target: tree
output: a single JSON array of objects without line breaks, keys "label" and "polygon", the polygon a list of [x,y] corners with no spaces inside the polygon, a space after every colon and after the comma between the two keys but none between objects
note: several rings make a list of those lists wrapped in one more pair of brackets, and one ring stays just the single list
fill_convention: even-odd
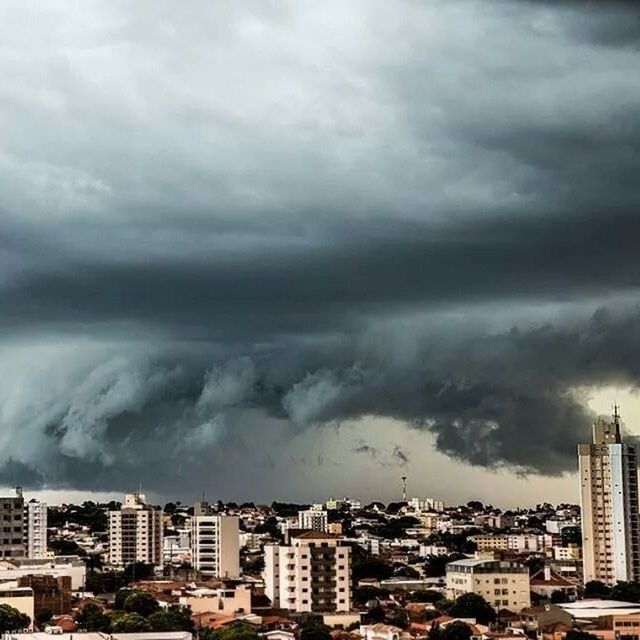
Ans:
[{"label": "tree", "polygon": [[115,633],[129,633],[149,631],[152,630],[151,625],[146,619],[137,613],[122,613],[113,617],[112,622],[112,631]]},{"label": "tree", "polygon": [[258,640],[259,636],[254,628],[248,624],[244,623],[237,623],[220,630],[205,629],[201,630],[200,636],[201,640]]},{"label": "tree", "polygon": [[595,580],[589,581],[585,584],[584,597],[587,598],[608,598],[610,594],[610,589],[607,585],[600,581]]},{"label": "tree", "polygon": [[482,596],[471,593],[465,593],[458,597],[449,608],[447,613],[453,617],[466,618],[475,618],[479,624],[487,624],[494,621],[496,616],[494,609]]},{"label": "tree", "polygon": [[553,591],[550,598],[551,603],[555,604],[559,604],[567,602],[568,600],[566,593],[562,590]]},{"label": "tree", "polygon": [[154,567],[152,564],[148,564],[141,562],[137,562],[126,566],[123,573],[123,577],[128,584],[139,580],[146,580],[153,577],[154,573]]},{"label": "tree", "polygon": [[51,621],[53,614],[51,610],[47,608],[43,608],[35,616],[35,622],[38,628],[43,628],[47,623]]},{"label": "tree", "polygon": [[157,611],[160,607],[158,601],[151,595],[145,592],[139,591],[134,591],[125,599],[123,606],[123,610],[128,613],[136,613],[146,618]]},{"label": "tree", "polygon": [[441,640],[469,640],[472,634],[472,631],[469,625],[461,621],[454,621],[442,629],[441,634]]},{"label": "tree", "polygon": [[157,611],[150,615],[147,619],[154,631],[192,631],[194,626],[189,608],[172,605],[165,610]]},{"label": "tree", "polygon": [[0,604],[0,633],[4,633],[13,631],[17,631],[28,628],[31,622],[31,620],[29,616],[6,604]]},{"label": "tree", "polygon": [[389,592],[374,586],[364,585],[366,586],[356,587],[353,592],[353,599],[355,603],[363,605],[372,600],[383,599],[389,596]]},{"label": "tree", "polygon": [[365,617],[367,624],[373,624],[385,621],[385,612],[383,608],[379,605],[378,605],[368,610]]},{"label": "tree", "polygon": [[93,632],[102,632],[109,633],[111,629],[111,619],[99,606],[90,603],[85,605],[77,614],[75,620],[79,628],[82,629]]},{"label": "tree", "polygon": [[409,601],[420,603],[429,603],[434,604],[442,601],[445,597],[441,592],[434,590],[429,589],[422,591],[416,591],[409,595]]},{"label": "tree", "polygon": [[86,552],[78,546],[78,545],[75,541],[64,539],[54,539],[48,541],[48,548],[53,551],[54,555],[70,556],[69,555],[85,556]]},{"label": "tree", "polygon": [[619,582],[611,588],[609,595],[611,599],[616,600],[636,603],[640,602],[640,583],[636,582]]},{"label": "tree", "polygon": [[378,580],[388,579],[393,573],[393,569],[391,565],[380,558],[369,554],[363,551],[358,545],[352,547],[353,551],[352,558],[352,572],[354,584],[360,580],[366,578],[372,578]]},{"label": "tree", "polygon": [[446,566],[448,563],[456,561],[463,558],[465,556],[455,553],[450,555],[440,556],[429,556],[426,560],[424,567],[424,575],[427,577],[440,577],[446,575]]},{"label": "tree", "polygon": [[409,616],[405,611],[401,609],[396,609],[389,620],[390,624],[404,630],[408,628],[410,623]]},{"label": "tree", "polygon": [[300,640],[331,640],[330,628],[324,624],[321,617],[310,615],[303,619],[300,626]]},{"label": "tree", "polygon": [[576,629],[572,629],[566,632],[565,640],[598,640],[598,637],[593,634],[580,630]]},{"label": "tree", "polygon": [[124,608],[124,604],[127,598],[133,593],[136,593],[140,591],[127,588],[121,588],[116,592],[115,597],[113,608],[118,611],[122,611]]},{"label": "tree", "polygon": [[407,565],[401,565],[394,570],[394,576],[398,577],[402,577],[410,579],[417,579],[420,577],[420,573],[415,569]]}]

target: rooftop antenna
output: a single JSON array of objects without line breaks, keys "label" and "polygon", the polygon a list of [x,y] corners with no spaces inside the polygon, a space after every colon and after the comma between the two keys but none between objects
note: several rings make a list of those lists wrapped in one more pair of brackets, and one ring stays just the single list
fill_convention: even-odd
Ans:
[{"label": "rooftop antenna", "polygon": [[402,483],[402,496],[403,502],[407,502],[407,488],[406,486],[407,476],[403,476],[401,477]]}]

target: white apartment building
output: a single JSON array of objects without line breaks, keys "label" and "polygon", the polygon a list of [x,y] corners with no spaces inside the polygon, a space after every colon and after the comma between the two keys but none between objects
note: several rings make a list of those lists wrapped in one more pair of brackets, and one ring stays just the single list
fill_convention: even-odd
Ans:
[{"label": "white apartment building", "polygon": [[408,506],[416,512],[422,513],[427,512],[444,512],[445,506],[443,501],[430,498],[418,498],[414,497],[409,501]]},{"label": "white apartment building", "polygon": [[298,527],[301,529],[318,531],[323,532],[327,532],[328,526],[327,511],[317,506],[317,505],[309,509],[298,512]]},{"label": "white apartment building", "polygon": [[454,599],[466,593],[473,593],[481,596],[496,609],[505,609],[517,613],[531,605],[530,596],[529,571],[527,567],[516,562],[499,560],[477,558],[479,559],[465,559],[446,564],[446,583],[447,595],[448,599]]},{"label": "white apartment building", "polygon": [[239,518],[235,516],[220,515],[213,512],[207,503],[197,503],[195,507],[192,522],[191,540],[192,548],[192,562],[195,569],[201,573],[203,577],[222,578],[238,578],[240,574],[239,553],[240,542],[239,525]]},{"label": "white apartment building", "polygon": [[30,559],[45,559],[47,556],[47,504],[34,500],[30,500],[25,506],[26,548],[26,557]]},{"label": "white apartment building", "polygon": [[109,511],[109,563],[116,567],[122,567],[137,562],[161,566],[163,562],[163,554],[162,543],[163,533],[162,510],[147,503],[146,496],[140,493],[126,494],[124,503],[119,510]]},{"label": "white apartment building", "polygon": [[581,489],[581,504],[584,581],[598,580],[610,585],[620,581],[635,581],[640,579],[640,520],[639,516],[637,451],[635,445],[622,442],[619,416],[616,408],[612,421],[600,418],[593,424],[593,443],[578,445],[579,472]]},{"label": "white apartment building", "polygon": [[559,536],[554,536],[550,534],[479,534],[470,537],[471,540],[476,543],[478,551],[513,551],[521,553],[530,552],[544,552],[551,549],[559,540]]},{"label": "white apartment building", "polygon": [[351,550],[342,539],[334,535],[313,531],[307,531],[292,538],[290,545],[265,545],[265,567],[263,575],[265,582],[265,592],[274,607],[300,612],[314,612],[321,613],[350,611],[351,605]]}]

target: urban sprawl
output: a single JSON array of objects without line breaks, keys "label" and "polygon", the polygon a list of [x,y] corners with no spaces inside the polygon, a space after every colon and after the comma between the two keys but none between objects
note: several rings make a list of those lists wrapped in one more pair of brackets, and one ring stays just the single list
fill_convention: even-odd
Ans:
[{"label": "urban sprawl", "polygon": [[140,491],[126,495],[122,503],[49,506],[25,496],[19,487],[12,496],[0,498],[0,630],[7,640],[45,640],[54,634],[62,640],[299,640],[499,640],[597,640],[640,640],[640,527],[636,446],[622,440],[617,409],[611,419],[598,419],[593,426],[593,442],[577,445],[581,505],[542,503],[531,509],[502,510],[476,501],[452,507],[435,498],[407,498],[406,478],[400,478],[398,501],[387,504],[344,498],[311,505],[275,502],[270,505],[213,503],[151,505]]}]

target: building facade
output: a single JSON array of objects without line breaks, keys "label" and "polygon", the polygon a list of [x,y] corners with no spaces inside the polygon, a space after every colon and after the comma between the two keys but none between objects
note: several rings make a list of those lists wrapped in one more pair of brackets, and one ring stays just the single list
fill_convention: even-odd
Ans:
[{"label": "building facade", "polygon": [[24,516],[26,531],[26,557],[32,559],[43,559],[47,557],[47,504],[35,500],[31,500],[26,504]]},{"label": "building facade", "polygon": [[191,542],[192,546],[191,554],[193,567],[204,577],[213,578],[238,578],[240,574],[239,553],[239,517],[215,514],[207,503],[196,503],[192,520]]},{"label": "building facade", "polygon": [[263,575],[265,582],[265,593],[274,607],[300,612],[328,613],[349,611],[351,607],[351,560],[350,549],[343,540],[332,534],[313,531],[307,531],[292,538],[290,545],[265,545],[265,567]]},{"label": "building facade", "polygon": [[16,558],[23,558],[26,554],[25,525],[25,506],[22,491],[19,487],[14,497],[0,497],[0,559],[10,560]]},{"label": "building facade", "polygon": [[138,562],[161,567],[163,562],[162,549],[163,526],[161,509],[147,504],[146,498],[142,493],[126,494],[124,503],[119,510],[109,511],[109,564],[118,567],[123,567]]},{"label": "building facade", "polygon": [[531,605],[528,567],[512,561],[485,559],[465,559],[446,564],[446,583],[447,597],[452,600],[466,593],[473,593],[481,596],[497,610],[504,609],[517,613]]},{"label": "building facade", "polygon": [[622,442],[619,416],[616,408],[612,421],[600,418],[593,425],[593,443],[578,445],[579,470],[581,493],[581,504],[584,581],[598,580],[611,585],[619,581],[636,581],[640,579],[639,519],[637,450],[635,445]]},{"label": "building facade", "polygon": [[301,529],[318,531],[323,532],[327,532],[328,528],[328,524],[327,511],[321,508],[315,507],[310,509],[304,510],[298,512],[298,528]]}]

